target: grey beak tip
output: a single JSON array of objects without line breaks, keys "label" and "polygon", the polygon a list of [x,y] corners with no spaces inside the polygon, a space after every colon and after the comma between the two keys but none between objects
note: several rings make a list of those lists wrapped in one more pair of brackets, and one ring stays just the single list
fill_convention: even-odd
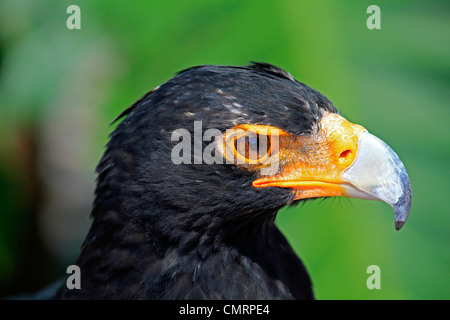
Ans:
[{"label": "grey beak tip", "polygon": [[395,205],[393,207],[395,214],[396,219],[395,223],[395,227],[398,232],[403,226],[405,224],[410,212],[411,206],[411,187],[409,179],[405,170],[403,178],[402,176],[403,188],[403,194],[398,203]]},{"label": "grey beak tip", "polygon": [[405,221],[396,221],[395,224],[395,229],[398,231],[402,228],[405,223]]}]

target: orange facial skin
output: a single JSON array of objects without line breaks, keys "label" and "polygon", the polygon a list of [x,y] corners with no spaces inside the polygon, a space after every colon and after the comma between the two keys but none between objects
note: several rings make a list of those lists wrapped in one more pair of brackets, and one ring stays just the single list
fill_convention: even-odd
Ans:
[{"label": "orange facial skin", "polygon": [[[342,174],[353,162],[357,156],[359,136],[367,130],[361,126],[351,123],[344,118],[334,113],[328,113],[322,117],[317,132],[311,136],[298,136],[287,133],[280,129],[273,127],[269,128],[271,139],[276,138],[277,142],[273,144],[268,156],[251,168],[244,164],[249,169],[257,169],[276,159],[279,163],[277,172],[269,175],[265,175],[252,182],[254,188],[275,187],[291,188],[295,195],[294,200],[310,198],[334,196],[346,196],[343,186],[345,183],[342,179]],[[236,126],[243,130],[252,130],[256,132],[267,132],[268,126],[248,125]]]}]

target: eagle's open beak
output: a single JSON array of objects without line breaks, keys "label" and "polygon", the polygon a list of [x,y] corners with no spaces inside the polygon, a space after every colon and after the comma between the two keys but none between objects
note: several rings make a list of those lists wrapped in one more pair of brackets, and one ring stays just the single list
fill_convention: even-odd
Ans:
[{"label": "eagle's open beak", "polygon": [[275,175],[261,177],[253,182],[253,187],[283,187],[292,188],[296,194],[294,200],[318,197],[341,196],[373,200],[381,200],[389,204],[395,212],[395,229],[400,230],[406,221],[410,211],[411,203],[411,189],[409,177],[403,164],[395,152],[384,142],[368,132],[363,127],[349,122],[337,114],[327,114],[322,119],[320,125],[320,134],[310,137],[280,137],[279,145],[280,171]]}]

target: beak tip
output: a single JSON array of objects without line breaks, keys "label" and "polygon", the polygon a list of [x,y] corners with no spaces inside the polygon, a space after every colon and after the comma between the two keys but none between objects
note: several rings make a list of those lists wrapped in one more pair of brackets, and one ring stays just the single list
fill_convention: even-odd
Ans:
[{"label": "beak tip", "polygon": [[404,183],[403,194],[402,196],[397,204],[392,206],[394,210],[395,214],[395,227],[398,232],[404,225],[405,224],[410,212],[411,206],[411,188],[409,180],[410,179],[406,176],[405,182]]},{"label": "beak tip", "polygon": [[398,231],[404,226],[405,222],[406,221],[396,221],[395,224],[395,229]]}]

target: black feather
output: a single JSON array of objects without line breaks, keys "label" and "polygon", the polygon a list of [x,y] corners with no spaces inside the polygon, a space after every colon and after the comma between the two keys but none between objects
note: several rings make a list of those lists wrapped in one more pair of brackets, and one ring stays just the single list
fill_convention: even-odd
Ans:
[{"label": "black feather", "polygon": [[[326,112],[337,112],[330,101],[318,92],[295,80],[280,68],[262,63],[253,63],[250,67],[216,66],[199,66],[182,71],[169,81],[146,94],[114,120],[126,117],[111,135],[104,155],[97,168],[98,176],[94,206],[92,213],[93,223],[76,264],[81,268],[82,290],[72,290],[62,287],[54,298],[62,299],[313,299],[311,282],[305,268],[274,223],[277,211],[292,202],[293,194],[283,188],[252,188],[251,183],[256,174],[225,164],[187,164],[175,165],[171,160],[171,150],[177,142],[171,141],[171,134],[175,129],[184,128],[193,134],[193,121],[202,121],[204,131],[213,127],[223,132],[238,123],[254,123],[276,126],[286,131],[301,135],[313,134],[322,115]],[[232,112],[229,106],[236,102],[240,107]]]}]

